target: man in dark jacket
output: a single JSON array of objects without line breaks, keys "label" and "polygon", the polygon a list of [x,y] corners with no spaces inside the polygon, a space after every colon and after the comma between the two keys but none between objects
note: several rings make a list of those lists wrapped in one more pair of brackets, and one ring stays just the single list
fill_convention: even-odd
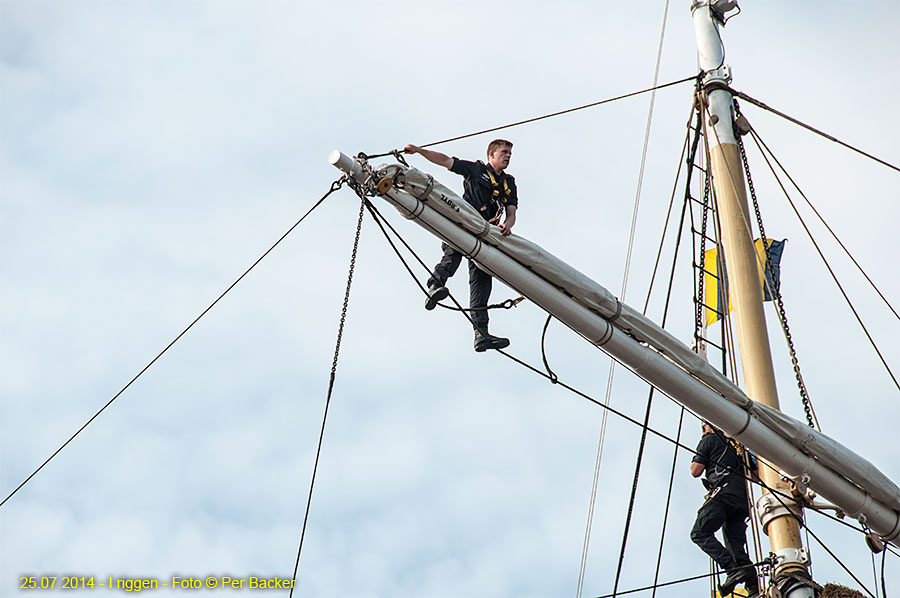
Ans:
[{"label": "man in dark jacket", "polygon": [[[477,210],[487,221],[499,226],[502,235],[507,236],[515,223],[518,200],[515,178],[505,172],[512,155],[512,142],[497,138],[489,144],[487,151],[487,163],[467,161],[432,150],[424,149],[411,144],[405,147],[405,153],[420,154],[428,160],[464,177],[464,190],[463,199]],[[491,335],[488,331],[488,314],[486,308],[491,293],[492,277],[480,269],[469,259],[470,306],[475,332],[474,348],[478,353],[490,349],[502,349],[509,345],[508,339]],[[437,303],[450,294],[444,283],[457,271],[463,255],[448,243],[442,243],[443,255],[428,281],[428,296],[425,306],[428,310],[434,309]],[[505,220],[500,221],[505,211]]]},{"label": "man in dark jacket", "polygon": [[[737,584],[744,583],[751,598],[760,592],[755,569],[748,555],[746,547],[746,521],[749,513],[745,474],[747,468],[734,445],[718,430],[704,420],[702,424],[703,434],[691,464],[691,475],[698,478],[705,473],[704,485],[708,491],[705,502],[698,511],[696,520],[691,532],[691,540],[714,560],[721,569],[728,572],[724,583],[718,587],[722,597],[731,594]],[[751,475],[755,475],[757,468],[756,457],[749,453],[749,466]],[[725,546],[716,538],[714,533],[722,528]]]}]

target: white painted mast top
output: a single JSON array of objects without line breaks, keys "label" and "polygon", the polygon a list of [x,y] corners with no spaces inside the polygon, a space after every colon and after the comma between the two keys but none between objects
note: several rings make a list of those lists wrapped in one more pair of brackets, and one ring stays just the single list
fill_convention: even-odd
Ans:
[{"label": "white painted mast top", "polygon": [[709,144],[714,147],[724,143],[737,144],[732,127],[732,94],[727,90],[732,80],[731,69],[725,62],[724,46],[718,31],[719,23],[724,22],[722,17],[729,11],[738,8],[736,0],[694,0],[691,7],[698,50],[698,58],[700,69],[705,73],[702,83],[709,102],[710,125],[715,129],[715,135],[710,135]]}]

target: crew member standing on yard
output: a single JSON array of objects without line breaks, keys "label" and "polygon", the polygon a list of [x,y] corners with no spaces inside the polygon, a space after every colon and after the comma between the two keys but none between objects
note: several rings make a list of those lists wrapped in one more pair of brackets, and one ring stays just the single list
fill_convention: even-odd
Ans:
[{"label": "crew member standing on yard", "polygon": [[[411,154],[419,153],[429,161],[464,177],[464,190],[463,199],[477,210],[489,222],[498,225],[503,236],[509,235],[515,222],[518,202],[515,178],[505,172],[512,155],[513,143],[497,138],[489,144],[487,151],[487,163],[467,161],[410,144],[405,147],[405,152]],[[469,264],[470,300],[471,315],[475,330],[474,348],[478,353],[490,349],[502,349],[509,345],[509,339],[491,335],[488,331],[488,313],[486,309],[490,296],[492,284],[492,277],[483,271],[470,259]],[[428,281],[428,296],[425,306],[427,310],[433,310],[437,303],[450,294],[444,283],[457,271],[463,255],[448,243],[442,243],[443,255]],[[505,220],[499,222],[505,210]]]},{"label": "crew member standing on yard", "polygon": [[[698,478],[706,472],[703,482],[708,491],[704,504],[698,511],[696,520],[691,532],[691,540],[714,560],[721,569],[728,572],[724,583],[719,586],[720,595],[724,597],[731,594],[737,584],[744,583],[750,598],[758,594],[759,588],[755,569],[748,555],[746,545],[746,520],[749,515],[746,481],[743,475],[747,468],[734,445],[707,421],[702,422],[703,435],[691,464],[691,475]],[[757,459],[752,453],[748,453],[750,474],[755,477],[757,472]],[[723,532],[725,546],[716,539],[715,534],[721,528]]]}]

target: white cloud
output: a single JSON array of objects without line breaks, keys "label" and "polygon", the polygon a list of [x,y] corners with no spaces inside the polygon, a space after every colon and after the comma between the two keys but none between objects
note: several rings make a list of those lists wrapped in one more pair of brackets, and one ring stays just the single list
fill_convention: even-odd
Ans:
[{"label": "white cloud", "polygon": [[[392,4],[231,3],[94,3],[0,3],[0,249],[4,256],[0,299],[2,436],[0,479],[4,497],[121,388],[318,199],[339,174],[324,161],[330,149],[374,152],[436,140],[625,93],[650,85],[661,11],[581,2],[553,8],[537,3]],[[473,354],[470,328],[456,313],[423,311],[420,292],[366,219],[297,589],[305,596],[544,596],[575,593],[601,408],[495,356]],[[325,397],[359,202],[344,190],[323,205],[0,511],[0,572],[7,589],[23,573],[170,577],[175,574],[289,575],[293,567]],[[757,3],[729,23],[725,33],[737,88],[896,164],[894,102],[900,83],[888,57],[897,54],[898,7],[885,1],[852,15],[828,5]],[[516,141],[514,167],[522,197],[518,230],[615,291],[619,291],[648,101],[644,96],[498,133]],[[900,480],[900,459],[885,441],[899,415],[894,389],[837,296],[761,162],[753,170],[770,236],[791,239],[783,263],[784,291],[804,375],[824,429]],[[894,304],[898,295],[896,174],[744,104],[747,115]],[[628,299],[642,307],[690,107],[688,85],[658,92]],[[612,589],[640,429],[611,415],[584,595],[604,594]],[[654,564],[673,447],[650,436],[620,590],[645,584]],[[703,573],[708,561],[686,538],[701,492],[682,455],[677,465],[661,581]],[[609,359],[555,323],[548,333],[547,358],[563,380],[602,399]],[[830,244],[829,251],[891,365],[898,363],[897,322]],[[493,330],[512,337],[514,353],[540,365],[542,313],[530,304],[492,315]],[[671,7],[660,82],[688,76],[695,68],[692,27],[685,7]],[[871,587],[871,561],[859,537],[811,513],[814,527]],[[611,404],[636,419],[642,418],[648,390],[629,373],[617,371]],[[668,325],[682,339],[692,328],[691,282],[680,268]],[[803,418],[779,334],[769,320],[784,409]],[[438,241],[378,206],[429,265],[438,258]],[[652,425],[674,437],[679,409],[657,394]],[[816,579],[854,584],[814,543]],[[485,136],[442,147],[461,157],[482,157]],[[658,320],[667,274],[658,274],[650,314]],[[675,597],[705,591],[706,581],[666,591]],[[456,297],[467,297],[465,268],[450,283]],[[696,423],[688,419],[683,443],[697,442]],[[461,182],[433,167],[431,171],[459,190]],[[516,295],[497,283],[494,300]]]}]

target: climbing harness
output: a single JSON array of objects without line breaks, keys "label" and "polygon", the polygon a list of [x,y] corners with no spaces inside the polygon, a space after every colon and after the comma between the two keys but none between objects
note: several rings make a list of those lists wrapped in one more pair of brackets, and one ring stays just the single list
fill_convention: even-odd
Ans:
[{"label": "climbing harness", "polygon": [[507,184],[508,175],[502,176],[502,185],[498,183],[497,179],[494,173],[490,168],[486,168],[486,173],[490,181],[492,189],[490,203],[496,210],[495,215],[487,221],[492,224],[498,224],[503,213],[503,208],[506,206],[511,195],[511,190]]}]

